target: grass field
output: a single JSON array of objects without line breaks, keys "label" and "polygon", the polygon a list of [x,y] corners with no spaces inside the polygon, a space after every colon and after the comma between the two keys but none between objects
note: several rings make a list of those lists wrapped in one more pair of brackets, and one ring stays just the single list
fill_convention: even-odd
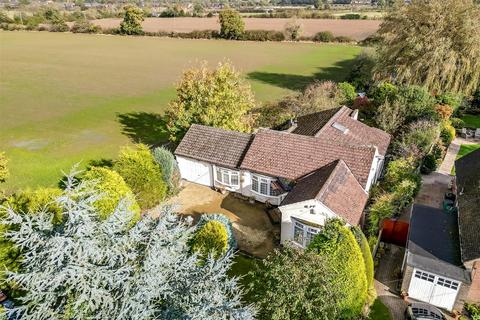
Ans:
[{"label": "grass field", "polygon": [[[321,31],[330,31],[337,36],[347,36],[355,40],[362,40],[375,33],[378,29],[382,21],[378,20],[352,20],[330,19],[296,19],[302,26],[302,36],[312,36]],[[146,18],[142,24],[143,30],[151,32],[165,31],[186,32],[190,32],[194,30],[219,30],[220,26],[218,22],[218,17],[205,18],[189,17],[179,17],[177,18]],[[286,24],[293,20],[289,18],[243,18],[246,30],[273,30],[283,32]],[[115,18],[102,19],[92,21],[103,28],[113,28],[118,27],[122,19]]]},{"label": "grass field", "polygon": [[464,124],[468,127],[475,128],[480,128],[480,115],[465,114],[461,119],[466,123]]},{"label": "grass field", "polygon": [[4,186],[9,192],[20,188],[44,185],[55,185],[61,176],[61,170],[67,170],[74,164],[81,161],[83,165],[92,160],[115,158],[120,146],[132,141],[140,141],[152,144],[159,143],[164,137],[161,128],[161,114],[174,96],[174,84],[180,77],[182,70],[205,59],[213,65],[227,58],[249,79],[258,101],[274,100],[300,89],[314,79],[342,80],[347,74],[353,59],[362,49],[354,46],[283,43],[240,42],[213,40],[190,40],[132,37],[24,32],[0,32],[0,150],[6,151],[10,161],[11,176]]}]

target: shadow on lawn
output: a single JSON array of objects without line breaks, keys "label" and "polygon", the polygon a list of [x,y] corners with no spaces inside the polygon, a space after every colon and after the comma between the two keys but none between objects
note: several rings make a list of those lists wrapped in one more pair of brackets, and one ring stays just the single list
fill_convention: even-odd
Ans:
[{"label": "shadow on lawn", "polygon": [[316,80],[331,80],[339,82],[341,81],[345,81],[354,62],[354,59],[339,61],[330,67],[320,68],[318,72],[311,76],[300,75],[296,74],[288,74],[264,72],[251,72],[247,74],[248,79],[259,81],[279,87],[297,91],[301,91],[302,90],[311,83]]},{"label": "shadow on lawn", "polygon": [[155,113],[141,112],[129,112],[131,113],[117,114],[117,118],[122,127],[122,133],[129,137],[134,143],[143,143],[148,145],[154,147],[166,144],[168,141],[168,137],[165,120],[161,115]]}]

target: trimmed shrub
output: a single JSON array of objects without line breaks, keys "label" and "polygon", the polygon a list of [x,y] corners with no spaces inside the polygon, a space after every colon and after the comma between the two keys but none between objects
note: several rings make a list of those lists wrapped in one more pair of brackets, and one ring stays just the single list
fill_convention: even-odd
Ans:
[{"label": "trimmed shrub", "polygon": [[202,257],[206,258],[210,254],[217,258],[221,257],[227,252],[228,246],[228,238],[227,231],[224,225],[220,221],[211,220],[200,226],[197,230],[194,236],[191,241],[191,247],[193,252],[199,253]]},{"label": "trimmed shrub", "polygon": [[338,88],[343,96],[344,98],[342,102],[342,104],[352,105],[354,100],[357,96],[357,94],[354,86],[347,82],[342,82],[338,84]]},{"label": "trimmed shrub", "polygon": [[398,87],[391,83],[387,82],[384,82],[379,84],[373,88],[372,89],[369,95],[373,100],[375,105],[379,106],[383,104],[388,101],[393,102],[397,97],[399,91]]},{"label": "trimmed shrub", "polygon": [[180,186],[180,174],[177,162],[173,154],[169,150],[164,147],[156,147],[153,152],[153,156],[157,164],[161,167],[164,181],[168,184],[169,192],[171,194],[175,194],[178,190]]},{"label": "trimmed shrub", "polygon": [[442,124],[440,133],[440,137],[444,145],[448,147],[456,136],[456,131],[454,127],[452,125],[450,121],[444,121]]},{"label": "trimmed shrub", "polygon": [[333,42],[335,39],[335,37],[332,32],[328,31],[323,31],[316,33],[313,38],[313,41],[318,42]]},{"label": "trimmed shrub", "polygon": [[221,223],[225,226],[227,234],[228,244],[227,250],[235,250],[237,247],[237,243],[234,235],[232,223],[228,217],[222,214],[203,214],[200,218],[199,223],[198,221],[197,227],[200,227],[210,221],[216,221]]},{"label": "trimmed shrub", "polygon": [[121,149],[118,160],[114,164],[114,170],[120,174],[136,196],[138,203],[142,209],[148,209],[153,207],[165,199],[167,192],[167,185],[163,180],[163,176],[161,168],[155,161],[150,151],[146,145],[142,144],[137,144],[135,148],[125,147]]},{"label": "trimmed shrub", "polygon": [[58,222],[62,220],[61,213],[61,208],[56,204],[55,199],[63,194],[61,190],[57,188],[51,188],[46,187],[40,188],[34,190],[28,189],[15,194],[8,198],[6,204],[11,206],[16,212],[31,213],[36,213],[44,210],[47,212],[52,213],[52,218],[54,222]]},{"label": "trimmed shrub", "polygon": [[361,250],[365,266],[365,270],[367,282],[368,290],[368,297],[367,302],[369,305],[372,304],[376,297],[376,292],[374,286],[374,263],[372,254],[369,243],[367,239],[362,231],[359,227],[352,227],[351,230]]},{"label": "trimmed shrub", "polygon": [[337,271],[336,277],[338,281],[336,286],[343,289],[341,291],[344,295],[344,297],[337,307],[341,310],[341,318],[348,319],[356,318],[361,314],[367,300],[368,286],[364,260],[361,249],[356,240],[350,228],[344,225],[343,221],[334,219],[326,222],[322,231],[316,235],[308,247],[308,250],[318,254],[331,266]]},{"label": "trimmed shrub", "polygon": [[131,190],[122,177],[116,172],[106,168],[97,167],[93,167],[83,175],[83,180],[91,181],[95,183],[94,188],[98,193],[102,195],[102,198],[96,201],[94,205],[97,209],[101,219],[107,219],[112,214],[113,214],[121,199],[129,202],[129,208],[135,215],[132,220],[134,223],[140,220],[140,208]]},{"label": "trimmed shrub", "polygon": [[436,170],[441,163],[445,155],[446,151],[444,146],[438,143],[436,143],[432,148],[431,152],[429,154],[424,157],[421,169],[422,173],[427,174],[428,174]]}]

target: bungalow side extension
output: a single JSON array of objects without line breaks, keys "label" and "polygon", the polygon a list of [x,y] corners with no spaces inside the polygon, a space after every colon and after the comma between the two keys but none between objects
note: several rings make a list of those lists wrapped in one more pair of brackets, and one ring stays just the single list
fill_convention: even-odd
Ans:
[{"label": "bungalow side extension", "polygon": [[341,217],[351,225],[361,225],[363,221],[363,212],[368,196],[368,191],[381,173],[386,152],[390,142],[390,136],[382,130],[370,127],[357,120],[357,112],[345,107],[341,107],[300,117],[290,127],[283,131],[261,129],[253,134],[242,133],[193,124],[175,151],[182,178],[195,183],[242,194],[243,196],[278,207],[282,214],[281,235],[281,242],[290,241],[302,247],[307,246],[313,237],[324,224],[327,218]]}]

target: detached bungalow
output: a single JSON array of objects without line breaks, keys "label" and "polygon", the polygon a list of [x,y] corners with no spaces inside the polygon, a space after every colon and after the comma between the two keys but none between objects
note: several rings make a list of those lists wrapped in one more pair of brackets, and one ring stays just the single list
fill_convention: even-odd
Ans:
[{"label": "detached bungalow", "polygon": [[366,125],[357,120],[357,113],[346,107],[342,107],[300,117],[283,131],[261,129],[253,134],[242,133],[193,124],[175,151],[182,178],[186,180],[207,186],[239,193],[246,197],[278,207],[282,214],[281,242],[291,241],[304,248],[324,224],[327,218],[338,217],[342,218],[352,225],[360,225],[363,221],[363,210],[368,197],[368,191],[381,173],[386,152],[390,142],[390,135],[380,130]]}]

